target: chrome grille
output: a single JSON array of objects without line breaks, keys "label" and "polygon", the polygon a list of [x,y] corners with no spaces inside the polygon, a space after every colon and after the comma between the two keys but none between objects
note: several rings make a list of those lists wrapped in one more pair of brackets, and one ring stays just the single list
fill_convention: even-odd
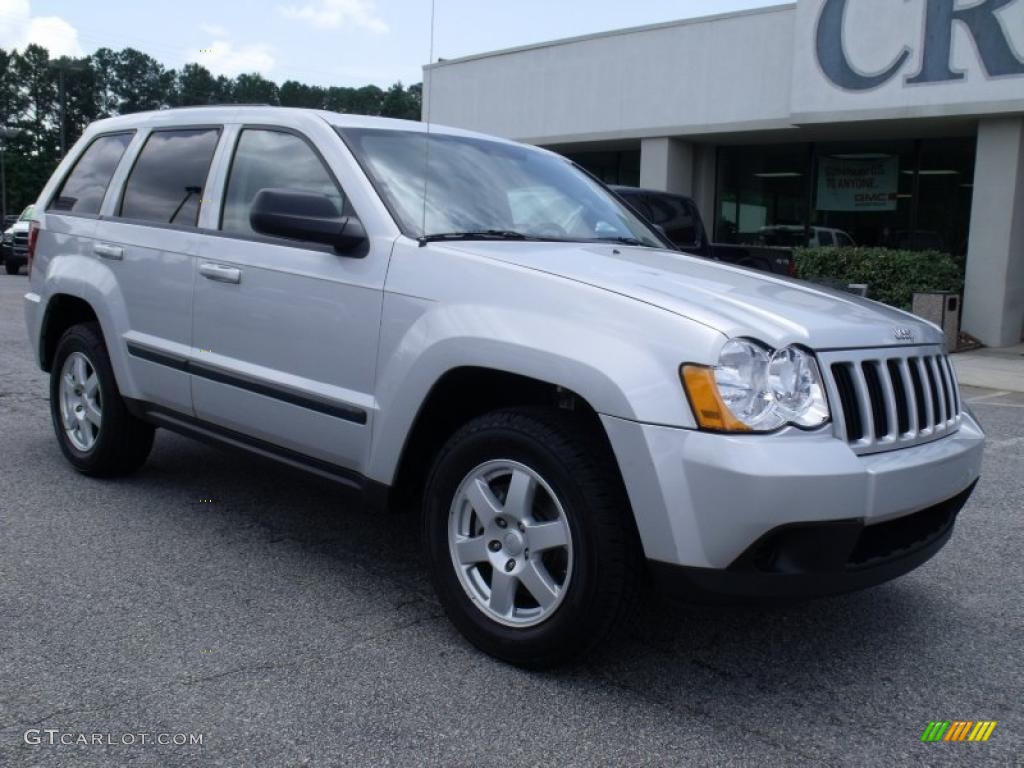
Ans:
[{"label": "chrome grille", "polygon": [[935,346],[827,352],[819,354],[833,417],[835,433],[860,454],[892,450],[932,441],[955,432],[959,427],[961,412],[960,396],[954,369],[946,354]]},{"label": "chrome grille", "polygon": [[28,245],[28,232],[17,232],[13,234],[12,251],[17,254],[27,253]]}]

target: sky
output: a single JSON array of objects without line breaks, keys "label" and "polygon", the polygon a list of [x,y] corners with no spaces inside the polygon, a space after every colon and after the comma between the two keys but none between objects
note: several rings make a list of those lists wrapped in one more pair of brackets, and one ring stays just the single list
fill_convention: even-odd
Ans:
[{"label": "sky", "polygon": [[[100,47],[141,49],[172,69],[194,60],[217,74],[233,75],[255,71],[279,83],[292,78],[309,84],[348,86],[406,84],[422,81],[422,67],[430,58],[431,0],[77,0],[0,0],[0,49],[22,48],[30,42],[45,46],[54,55],[88,55]],[[435,0],[434,58],[449,58],[583,34],[777,4],[782,0],[604,0]]]}]

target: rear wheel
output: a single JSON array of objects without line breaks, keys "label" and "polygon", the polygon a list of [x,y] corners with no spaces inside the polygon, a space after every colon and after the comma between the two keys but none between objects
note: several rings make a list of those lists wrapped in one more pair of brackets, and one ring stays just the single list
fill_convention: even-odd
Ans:
[{"label": "rear wheel", "polygon": [[614,629],[634,602],[640,570],[639,546],[617,468],[595,427],[572,413],[543,409],[499,411],[473,420],[453,436],[439,455],[427,485],[424,536],[434,584],[450,619],[470,641],[487,653],[518,665],[534,668],[550,667],[591,650]]},{"label": "rear wheel", "polygon": [[120,396],[100,328],[97,323],[84,323],[68,328],[58,343],[51,371],[50,401],[52,421],[62,452],[75,468],[84,474],[98,476],[114,476],[128,474],[138,469],[145,461],[153,445],[154,428],[131,414]]}]

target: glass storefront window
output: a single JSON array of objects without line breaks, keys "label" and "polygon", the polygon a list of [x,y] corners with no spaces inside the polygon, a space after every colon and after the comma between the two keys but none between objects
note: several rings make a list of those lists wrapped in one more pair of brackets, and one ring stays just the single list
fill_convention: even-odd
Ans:
[{"label": "glass storefront window", "polygon": [[806,219],[810,156],[808,145],[782,145],[759,147],[728,147],[719,151],[719,203],[717,207],[716,239],[721,242],[740,243],[758,243],[776,239],[789,240],[793,232],[803,229]]},{"label": "glass storefront window", "polygon": [[922,141],[918,182],[918,204],[914,238],[916,247],[943,251],[961,257],[966,254],[971,211],[976,144],[974,140],[951,139]]},{"label": "glass storefront window", "polygon": [[606,184],[610,184],[630,186],[638,186],[640,179],[640,149],[635,150],[592,152],[564,153],[568,158],[582,167]]},{"label": "glass storefront window", "polygon": [[816,175],[813,207],[810,213],[810,222],[813,227],[834,233],[845,233],[857,245],[879,247],[900,247],[900,240],[905,239],[912,227],[914,172],[916,165],[916,146],[913,140],[889,142],[858,142],[824,143],[815,146],[815,163]]},{"label": "glass storefront window", "polygon": [[943,139],[811,143],[746,147],[727,146],[719,148],[715,233],[717,241],[793,247],[803,245],[822,246],[851,244],[920,250],[934,249],[958,255],[965,254],[969,226],[976,138],[966,137]]}]

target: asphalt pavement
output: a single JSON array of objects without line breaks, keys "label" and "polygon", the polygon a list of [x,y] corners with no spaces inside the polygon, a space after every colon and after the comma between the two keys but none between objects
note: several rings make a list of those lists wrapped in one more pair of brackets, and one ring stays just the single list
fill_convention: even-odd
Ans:
[{"label": "asphalt pavement", "polygon": [[[127,481],[97,481],[77,475],[58,452],[47,408],[47,377],[34,366],[21,315],[25,276],[0,277],[0,766],[500,766],[773,766],[1024,765],[1024,396],[970,389],[964,392],[990,436],[983,478],[946,548],[913,574],[864,592],[784,607],[708,608],[652,599],[623,638],[577,668],[550,673],[527,673],[495,661],[469,647],[445,619],[425,577],[414,515],[381,515],[358,507],[337,485],[273,463],[207,446],[161,431],[147,466]],[[999,723],[986,743],[921,743],[921,733],[932,720],[994,720]],[[140,743],[179,735],[202,735],[202,745]]]}]

